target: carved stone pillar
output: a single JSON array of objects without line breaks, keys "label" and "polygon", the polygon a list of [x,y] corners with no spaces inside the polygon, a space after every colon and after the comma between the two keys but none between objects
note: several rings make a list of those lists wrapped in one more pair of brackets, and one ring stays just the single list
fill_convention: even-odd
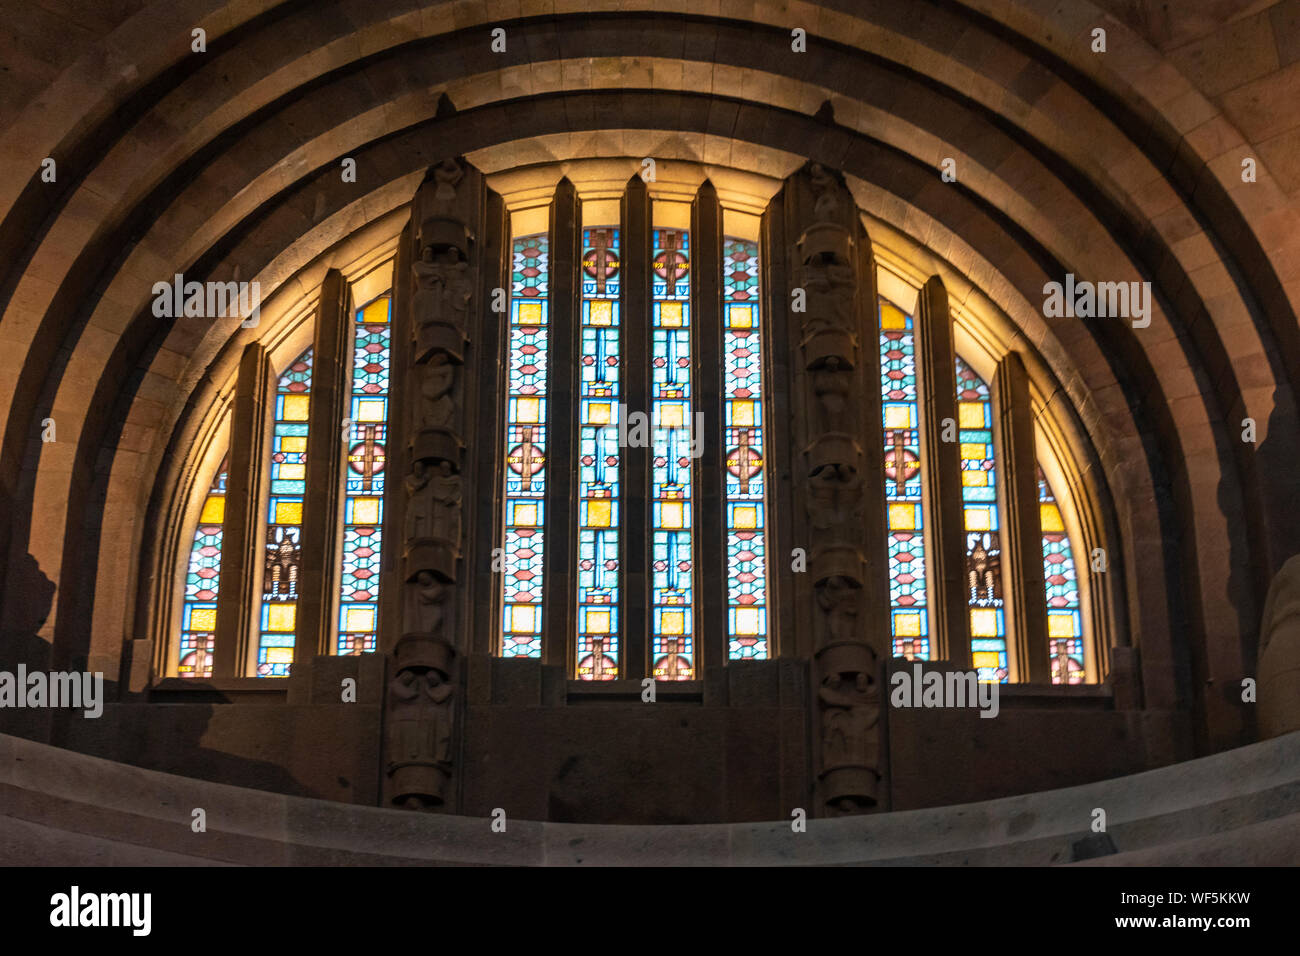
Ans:
[{"label": "carved stone pillar", "polygon": [[853,199],[839,174],[811,163],[787,181],[784,188],[785,233],[794,242],[787,249],[787,275],[797,291],[791,293],[792,338],[796,339],[791,400],[796,447],[803,452],[794,459],[795,496],[804,505],[808,572],[794,575],[797,599],[812,615],[814,638],[815,710],[821,738],[817,777],[820,813],[862,813],[885,804],[881,680],[890,640],[885,570],[884,513],[877,314],[868,242]]},{"label": "carved stone pillar", "polygon": [[406,310],[395,322],[394,362],[405,366],[391,419],[401,431],[393,438],[406,443],[401,458],[405,471],[394,494],[402,500],[387,521],[389,539],[400,554],[385,586],[399,592],[382,627],[383,649],[391,655],[386,713],[387,729],[386,792],[391,803],[413,809],[433,809],[446,804],[453,763],[453,732],[459,659],[467,643],[465,586],[470,576],[464,564],[468,507],[464,480],[466,439],[477,434],[474,396],[467,385],[466,362],[482,309],[481,247],[486,191],[480,174],[461,159],[448,159],[433,167],[416,194],[398,263],[410,263],[405,274],[396,274],[394,308]]},{"label": "carved stone pillar", "polygon": [[212,677],[224,678],[245,676],[253,639],[253,609],[261,609],[263,589],[265,475],[270,440],[275,379],[266,348],[255,342],[246,346],[240,359],[232,419],[221,567],[221,586],[218,596]]}]

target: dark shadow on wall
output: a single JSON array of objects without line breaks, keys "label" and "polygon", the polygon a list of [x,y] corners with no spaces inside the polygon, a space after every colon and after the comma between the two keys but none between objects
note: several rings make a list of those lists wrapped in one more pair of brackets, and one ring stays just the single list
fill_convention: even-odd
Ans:
[{"label": "dark shadow on wall", "polygon": [[[143,768],[230,785],[305,797],[323,797],[296,779],[290,770],[271,759],[260,759],[223,752],[210,746],[212,738],[231,737],[238,733],[238,723],[264,728],[260,737],[266,737],[267,723],[276,724],[273,714],[284,714],[284,705],[252,705],[233,703],[175,703],[140,702],[108,704],[99,719],[88,719],[73,713],[63,724],[60,745],[71,750]],[[237,708],[237,724],[215,733],[209,733],[219,708]],[[221,692],[213,691],[214,698],[221,699]]]},{"label": "dark shadow on wall", "polygon": [[[6,580],[16,598],[0,611],[3,628],[0,632],[0,670],[15,674],[20,663],[29,672],[49,670],[52,654],[52,644],[40,637],[40,630],[50,615],[57,586],[42,571],[36,558],[28,552],[7,571]],[[51,727],[50,710],[0,707],[0,732],[48,742]]]}]

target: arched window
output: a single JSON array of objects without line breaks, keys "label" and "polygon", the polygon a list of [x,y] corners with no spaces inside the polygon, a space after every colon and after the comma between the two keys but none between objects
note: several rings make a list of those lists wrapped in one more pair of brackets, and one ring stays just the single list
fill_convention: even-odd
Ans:
[{"label": "arched window", "polygon": [[[502,244],[510,277],[495,356],[475,359],[500,365],[496,431],[472,436],[492,446],[490,487],[465,491],[491,501],[495,524],[479,522],[462,558],[491,554],[495,633],[484,637],[495,656],[562,662],[567,678],[596,682],[647,676],[674,682],[699,680],[706,665],[770,658],[779,640],[771,610],[802,567],[772,550],[790,489],[774,496],[772,449],[796,462],[789,423],[771,417],[793,375],[776,354],[798,317],[789,312],[772,327],[786,294],[769,287],[760,216],[720,206],[702,229],[699,207],[677,192],[642,196],[638,219],[607,191],[589,203],[575,197],[566,251],[533,205]],[[945,656],[977,670],[981,680],[1077,683],[1100,680],[1069,529],[1077,514],[1047,478],[1065,475],[1055,458],[1045,473],[1023,433],[1009,445],[1007,403],[1029,403],[1021,363],[1018,381],[995,353],[955,354],[947,306],[905,311],[882,292],[878,301],[883,540],[868,543],[888,572],[888,606],[865,609],[864,621],[889,622],[893,657],[923,661]],[[305,653],[360,654],[379,647],[392,366],[413,359],[393,333],[392,297],[387,291],[351,309],[346,285],[335,283],[339,321],[278,372],[261,420],[244,423],[248,435],[264,428],[271,442],[245,482],[257,513],[246,556],[227,553],[229,458],[204,490],[187,558],[169,676],[211,677],[222,633],[217,600],[223,578],[254,581],[258,590],[229,613],[249,621],[247,648],[230,652],[229,675],[284,676]],[[417,397],[431,420],[443,420],[449,398],[431,373]],[[332,497],[308,485],[315,480],[339,489]],[[1014,481],[1032,460],[1034,482]],[[936,508],[950,508],[947,531]]]},{"label": "arched window", "polygon": [[[574,679],[594,681],[618,679],[625,671],[628,569],[644,569],[649,674],[659,680],[683,681],[697,678],[702,588],[710,587],[727,631],[726,654],[731,659],[765,659],[769,654],[765,436],[767,432],[758,243],[754,238],[723,236],[708,286],[715,300],[701,304],[688,203],[655,200],[642,262],[633,262],[622,224],[606,220],[610,209],[601,203],[583,213],[580,251],[566,286],[577,288],[576,329],[554,327],[548,291],[557,287],[546,233],[513,236],[510,320],[503,352],[505,391],[503,567],[501,656],[542,658],[544,641],[566,641]],[[544,633],[547,602],[564,599],[546,577],[546,550],[570,544],[547,539],[547,513],[573,514],[573,570],[566,575],[576,607],[571,635]],[[707,422],[723,443],[715,482],[723,500],[703,503],[699,497]],[[699,560],[706,548],[700,507],[720,509],[714,573],[704,574]],[[574,462],[558,462],[550,455],[549,429],[572,429],[576,436]],[[574,503],[555,501],[548,475],[567,465],[575,473]],[[553,366],[551,343],[568,334],[576,338],[575,362],[568,369]],[[712,335],[721,365],[701,366],[700,344]],[[624,278],[635,272],[648,276],[642,304]],[[630,511],[629,493],[645,488],[643,523]],[[553,393],[574,396],[568,408],[554,402]],[[645,322],[625,322],[629,310],[644,313]]]},{"label": "arched window", "polygon": [[[928,585],[933,552],[927,517],[938,494],[925,457],[921,428],[943,429],[943,422],[922,422],[922,389],[941,385],[923,382],[918,370],[915,319],[883,296],[880,300],[880,349],[886,509],[888,537],[885,547],[890,583],[890,614],[894,656],[917,660],[931,660],[932,603]],[[963,593],[969,616],[970,660],[982,681],[1008,682],[1011,670],[1007,634],[1007,588],[1030,586],[1013,580],[1003,558],[1004,505],[999,477],[1001,467],[993,388],[961,356],[955,357],[955,428],[949,438],[959,444],[961,525],[963,532]],[[1044,582],[1043,596],[1028,595],[1045,606],[1052,683],[1083,683],[1086,679],[1083,620],[1072,549],[1062,513],[1041,468],[1035,463]]]},{"label": "arched window", "polygon": [[[337,583],[337,614],[333,617],[331,651],[338,654],[357,654],[376,650],[391,355],[390,295],[384,294],[356,310],[349,340],[352,358],[349,376],[343,384],[348,394],[346,418],[340,431],[337,477],[342,493],[336,520],[340,544],[331,579]],[[278,373],[267,409],[271,439],[266,459],[250,484],[257,489],[264,474],[267,492],[255,550],[244,556],[259,589],[250,672],[263,677],[287,676],[301,635],[299,616],[304,558],[302,545],[306,510],[309,442],[328,440],[311,434],[311,402],[315,360],[314,347],[309,347]],[[220,466],[202,506],[189,557],[174,674],[181,677],[211,678],[217,636],[218,596],[223,564],[223,547],[229,455]]]}]

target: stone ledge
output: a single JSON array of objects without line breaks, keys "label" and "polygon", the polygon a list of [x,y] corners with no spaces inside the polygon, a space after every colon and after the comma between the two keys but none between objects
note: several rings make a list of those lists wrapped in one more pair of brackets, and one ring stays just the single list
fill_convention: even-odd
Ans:
[{"label": "stone ledge", "polygon": [[[1281,863],[1300,840],[1300,737],[1298,733],[1148,772],[1070,788],[956,806],[809,822],[807,833],[793,834],[787,821],[753,824],[679,826],[603,826],[510,820],[506,834],[492,833],[488,819],[411,813],[272,794],[136,768],[10,736],[0,736],[0,863],[57,864],[282,862],[292,864],[671,865],[891,864],[1036,865],[1072,862],[1074,844],[1088,836],[1092,808],[1105,808],[1117,854],[1093,863],[1208,863],[1244,859],[1256,864]],[[208,834],[193,834],[189,826],[192,807],[206,809]]]}]

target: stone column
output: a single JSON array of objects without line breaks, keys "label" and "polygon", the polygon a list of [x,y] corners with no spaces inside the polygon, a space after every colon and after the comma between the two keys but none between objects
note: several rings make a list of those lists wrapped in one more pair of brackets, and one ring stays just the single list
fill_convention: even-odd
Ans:
[{"label": "stone column", "polygon": [[932,658],[950,662],[955,669],[968,670],[971,666],[969,606],[965,567],[966,553],[956,392],[956,362],[951,318],[946,290],[939,276],[930,277],[920,292],[915,325],[916,358],[921,396],[921,444],[924,467],[928,472],[928,505],[930,565],[928,596],[934,623]]},{"label": "stone column", "polygon": [[1011,681],[1020,683],[1051,684],[1042,542],[1033,411],[1030,402],[1028,375],[1019,353],[1011,352],[1000,361],[992,388],[999,411],[1001,451],[1000,489],[1005,507],[1007,539],[1003,544],[1004,593],[1007,599]]},{"label": "stone column", "polygon": [[214,678],[246,677],[251,646],[254,642],[254,615],[260,613],[263,592],[265,552],[263,539],[268,459],[273,418],[275,378],[268,353],[259,342],[247,344],[240,359],[232,417],[221,566],[221,586],[218,597],[212,674]]},{"label": "stone column", "polygon": [[811,615],[814,640],[815,711],[821,739],[817,764],[818,813],[826,814],[863,813],[885,804],[881,681],[889,644],[888,603],[884,579],[884,500],[878,359],[878,336],[873,284],[863,271],[871,262],[860,246],[868,242],[852,196],[839,173],[811,163],[786,181],[783,193],[785,229],[794,242],[786,248],[788,280],[794,284],[790,319],[797,337],[791,398],[796,445],[794,492],[807,514],[808,573],[792,575]]},{"label": "stone column", "polygon": [[339,270],[329,268],[321,286],[314,336],[312,385],[309,412],[309,433],[312,438],[307,457],[299,574],[299,595],[294,652],[295,667],[310,662],[315,655],[334,653],[331,647],[339,572],[339,531],[343,481],[344,438],[343,423],[351,385],[353,326],[351,295],[348,283]]},{"label": "stone column", "polygon": [[696,371],[693,384],[693,410],[704,413],[704,433],[701,437],[701,455],[696,464],[693,518],[696,536],[696,588],[699,596],[695,629],[697,659],[695,669],[696,678],[704,677],[704,669],[724,666],[728,660],[727,582],[728,578],[724,503],[723,458],[727,449],[724,444],[722,378],[722,211],[715,188],[707,179],[699,188],[692,208],[691,231],[692,261],[692,337]]},{"label": "stone column", "polygon": [[466,438],[481,433],[466,361],[484,308],[482,237],[485,214],[485,188],[479,172],[457,157],[434,165],[414,198],[407,242],[398,259],[410,262],[409,271],[395,277],[395,304],[407,312],[394,323],[408,337],[394,341],[394,364],[406,367],[400,392],[394,392],[393,444],[404,439],[401,516],[386,522],[389,547],[400,548],[401,558],[385,586],[400,593],[397,619],[383,621],[382,650],[391,655],[386,713],[387,732],[386,795],[393,804],[426,811],[447,805],[453,762],[453,730],[459,658],[465,651],[468,611],[465,588],[470,575],[464,560],[467,540]]},{"label": "stone column", "polygon": [[580,212],[576,190],[568,178],[562,178],[556,188],[549,215],[550,262],[549,283],[549,365],[547,414],[547,484],[551,491],[545,506],[545,577],[547,588],[542,654],[545,665],[563,668],[566,679],[575,676],[568,649],[576,632],[577,582],[573,559],[574,533],[577,524],[574,500],[576,449],[575,362],[580,349],[579,336],[578,272],[582,238]]},{"label": "stone column", "polygon": [[[650,389],[647,356],[651,354],[649,323],[650,296],[651,212],[647,186],[638,175],[631,177],[623,198],[622,223],[622,375],[622,400],[628,413],[640,411],[648,414]],[[640,680],[649,674],[648,635],[651,578],[648,572],[649,482],[650,448],[630,447],[623,449],[623,466],[621,514],[623,518],[622,555],[624,599],[622,679]]]}]

